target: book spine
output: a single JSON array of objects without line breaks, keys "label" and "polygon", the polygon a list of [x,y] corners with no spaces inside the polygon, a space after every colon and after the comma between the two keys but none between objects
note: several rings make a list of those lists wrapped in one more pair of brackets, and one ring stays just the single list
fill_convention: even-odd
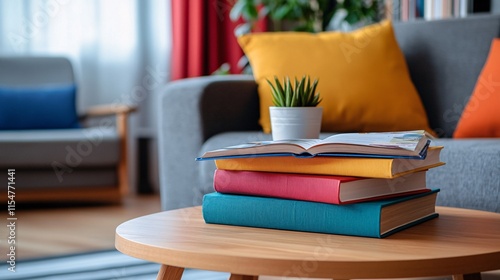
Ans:
[{"label": "book spine", "polygon": [[409,19],[409,0],[405,0],[401,2],[401,21],[408,21]]},{"label": "book spine", "polygon": [[425,0],[424,5],[424,18],[427,20],[433,20],[435,19],[434,10],[434,5],[433,0]]},{"label": "book spine", "polygon": [[469,11],[469,1],[467,0],[460,0],[459,17],[466,17],[468,15]]},{"label": "book spine", "polygon": [[312,202],[263,197],[214,193],[204,195],[202,206],[203,217],[206,223],[289,230],[335,234],[370,237],[380,238],[380,218],[381,208],[379,204],[361,203],[340,206],[336,205]]},{"label": "book spine", "polygon": [[417,16],[417,5],[416,1],[418,0],[409,0],[408,3],[409,8],[408,6],[409,11],[408,20],[415,20]]},{"label": "book spine", "polygon": [[215,160],[215,163],[218,169],[229,170],[263,171],[270,172],[294,173],[305,174],[330,175],[378,178],[393,178],[392,165],[393,159],[369,158],[330,157],[298,158],[286,157],[267,157],[245,158],[235,158]]},{"label": "book spine", "polygon": [[215,171],[214,180],[214,187],[216,191],[224,193],[263,196],[328,203],[333,204],[340,204],[339,196],[341,181],[335,177],[330,176],[318,175],[292,174],[264,172],[221,170],[219,169]]},{"label": "book spine", "polygon": [[392,10],[391,8],[392,14],[392,20],[396,21],[400,21],[401,20],[400,5],[401,0],[393,0],[392,3]]}]

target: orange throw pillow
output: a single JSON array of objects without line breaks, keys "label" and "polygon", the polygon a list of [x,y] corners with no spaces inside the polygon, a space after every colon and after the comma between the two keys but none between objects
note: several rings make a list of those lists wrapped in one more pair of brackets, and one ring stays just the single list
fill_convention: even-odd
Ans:
[{"label": "orange throw pillow", "polygon": [[454,138],[471,138],[494,137],[500,137],[500,39],[493,39],[488,57],[476,84],[473,92],[461,116],[453,135]]}]

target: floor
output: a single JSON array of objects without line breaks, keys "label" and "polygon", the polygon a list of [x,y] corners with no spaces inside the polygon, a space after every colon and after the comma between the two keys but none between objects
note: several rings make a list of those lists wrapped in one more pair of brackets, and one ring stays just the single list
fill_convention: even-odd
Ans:
[{"label": "floor", "polygon": [[[16,243],[16,255],[18,260],[37,258],[110,249],[114,248],[114,232],[116,227],[123,222],[132,218],[161,211],[159,195],[141,195],[127,197],[122,205],[98,205],[62,206],[46,205],[42,206],[24,205],[16,205],[16,229],[14,235],[9,231],[7,226],[0,226],[0,234],[2,241],[6,235],[14,236]],[[3,252],[5,243],[2,247],[0,260],[5,260],[7,254]],[[7,223],[6,210],[1,215],[3,223]]]}]

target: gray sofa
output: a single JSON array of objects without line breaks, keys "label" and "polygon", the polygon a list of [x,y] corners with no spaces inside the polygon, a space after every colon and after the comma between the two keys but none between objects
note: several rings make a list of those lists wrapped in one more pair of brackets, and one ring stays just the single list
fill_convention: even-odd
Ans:
[{"label": "gray sofa", "polygon": [[[433,144],[443,145],[442,158],[446,165],[429,171],[427,179],[429,187],[441,188],[438,198],[438,205],[458,207],[500,212],[500,139],[451,139],[452,135],[462,111],[472,92],[479,74],[487,57],[492,39],[500,35],[500,15],[483,15],[466,18],[435,21],[420,21],[394,24],[397,39],[405,55],[412,79],[420,95],[426,109],[431,126],[440,136]],[[258,124],[259,112],[257,86],[251,76],[209,76],[182,80],[169,83],[159,98],[159,166],[162,206],[164,210],[200,205],[203,195],[213,191],[212,183],[215,166],[212,161],[197,162],[193,159],[205,151],[230,145],[251,141],[271,138],[270,134],[263,134]],[[334,133],[324,131],[322,136]]]}]

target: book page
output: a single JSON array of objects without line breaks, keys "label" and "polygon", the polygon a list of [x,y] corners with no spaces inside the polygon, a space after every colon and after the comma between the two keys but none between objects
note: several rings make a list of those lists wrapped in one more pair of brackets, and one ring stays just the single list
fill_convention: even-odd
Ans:
[{"label": "book page", "polygon": [[360,145],[377,147],[402,149],[414,151],[418,144],[420,139],[425,135],[425,131],[408,131],[406,132],[371,133],[349,133],[333,135],[324,139],[320,143],[320,145],[327,144],[343,144]]},{"label": "book page", "polygon": [[255,154],[286,152],[290,152],[300,154],[321,141],[320,139],[297,139],[295,140],[288,140],[266,141],[257,141],[235,145],[207,152],[202,156],[205,157],[223,156],[232,155]]},{"label": "book page", "polygon": [[[201,158],[228,157],[237,157],[253,155],[275,154],[293,154],[297,156],[305,157],[318,155],[349,154],[377,155],[396,156],[409,156],[421,159],[425,156],[426,150],[425,148],[428,143],[425,131],[416,131],[392,132],[353,133],[337,134],[324,139],[295,139],[271,141],[257,141],[231,146],[224,148],[205,152]],[[425,154],[420,154],[423,150]]]},{"label": "book page", "polygon": [[242,145],[246,145],[249,147],[261,146],[274,145],[283,145],[281,144],[293,145],[298,146],[306,150],[318,144],[322,143],[322,140],[318,139],[287,139],[289,140],[259,141],[252,142]]}]

